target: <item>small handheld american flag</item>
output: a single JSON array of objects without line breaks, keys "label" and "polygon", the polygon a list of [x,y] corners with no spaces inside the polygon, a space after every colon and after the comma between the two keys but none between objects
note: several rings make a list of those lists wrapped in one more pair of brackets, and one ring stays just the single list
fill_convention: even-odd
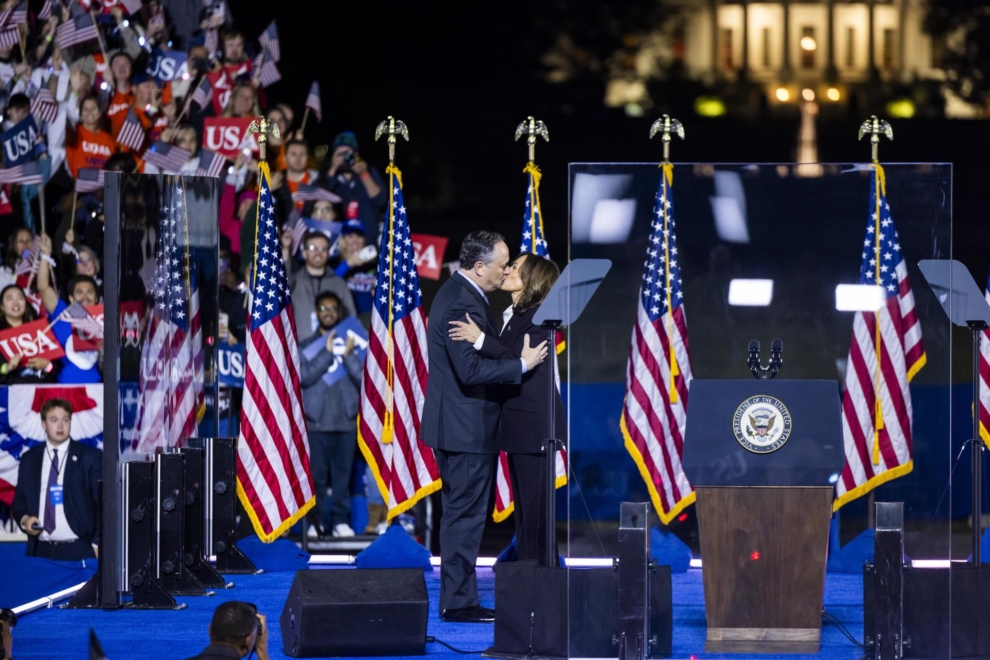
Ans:
[{"label": "small handheld american flag", "polygon": [[16,24],[25,24],[28,22],[27,17],[27,5],[26,0],[16,5],[11,15],[10,22]]},{"label": "small handheld american flag", "polygon": [[104,325],[87,311],[84,306],[76,301],[64,310],[60,318],[74,327],[77,332],[84,333],[94,339],[102,339],[104,336]]},{"label": "small handheld american flag", "polygon": [[131,15],[135,15],[139,13],[143,6],[141,0],[118,0],[118,5],[122,7],[127,14]]},{"label": "small handheld american flag", "polygon": [[177,146],[159,140],[154,142],[150,148],[145,152],[143,158],[146,162],[156,166],[166,173],[173,174],[178,173],[182,167],[190,157],[190,152]]},{"label": "small handheld american flag", "polygon": [[30,105],[30,112],[39,120],[50,123],[55,121],[58,111],[58,104],[51,92],[47,87],[41,87],[38,91],[37,95],[32,98]]},{"label": "small handheld american flag", "polygon": [[207,107],[212,98],[212,86],[209,80],[204,76],[199,84],[196,88],[191,98],[191,102],[197,104],[201,109]]},{"label": "small handheld american flag", "polygon": [[116,138],[117,143],[130,149],[135,151],[140,150],[145,140],[145,131],[132,107],[128,112],[124,122],[121,127]]},{"label": "small handheld american flag", "polygon": [[322,111],[319,82],[313,82],[310,89],[305,102],[305,107],[311,109],[316,117],[318,122],[322,122]]},{"label": "small handheld american flag", "polygon": [[65,50],[71,47],[91,40],[95,40],[99,38],[98,28],[90,14],[83,13],[62,23],[56,30],[56,40],[60,48]]},{"label": "small handheld american flag", "polygon": [[77,172],[75,180],[75,191],[78,193],[88,193],[103,190],[104,186],[104,171],[91,168],[80,168]]},{"label": "small handheld american flag", "polygon": [[277,67],[274,59],[266,48],[255,58],[253,65],[255,73],[262,87],[268,87],[281,80],[281,75]]},{"label": "small handheld american flag", "polygon": [[42,185],[43,181],[43,175],[40,169],[37,161],[30,161],[10,168],[0,169],[0,184]]},{"label": "small handheld american flag", "polygon": [[196,171],[196,176],[219,177],[223,171],[227,163],[226,158],[216,153],[204,149],[200,149],[199,156],[199,164]]},{"label": "small handheld american flag", "polygon": [[293,202],[326,201],[333,203],[341,203],[342,199],[338,196],[325,188],[315,185],[300,184],[295,192],[292,195]]},{"label": "small handheld american flag", "polygon": [[274,62],[280,62],[280,45],[278,29],[274,19],[259,37],[259,43],[271,56]]}]

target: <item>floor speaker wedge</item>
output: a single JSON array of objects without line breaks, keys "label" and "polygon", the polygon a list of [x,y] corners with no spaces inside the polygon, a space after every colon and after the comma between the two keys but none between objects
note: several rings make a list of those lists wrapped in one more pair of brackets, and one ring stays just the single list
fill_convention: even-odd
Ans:
[{"label": "floor speaker wedge", "polygon": [[387,656],[422,655],[425,649],[429,602],[423,571],[419,569],[327,569],[298,571],[290,589],[280,620],[284,653],[291,657]]}]

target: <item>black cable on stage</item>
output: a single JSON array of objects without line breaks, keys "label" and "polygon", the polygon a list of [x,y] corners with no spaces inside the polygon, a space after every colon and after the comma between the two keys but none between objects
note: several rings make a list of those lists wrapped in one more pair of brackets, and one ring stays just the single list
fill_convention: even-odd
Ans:
[{"label": "black cable on stage", "polygon": [[433,636],[426,636],[426,643],[437,643],[457,653],[462,654],[480,654],[484,653],[484,650],[464,650],[458,649],[443,641],[438,639]]},{"label": "black cable on stage", "polygon": [[865,649],[865,645],[857,640],[840,620],[835,616],[826,611],[823,611],[822,616],[827,622],[832,624],[851,642],[860,649]]}]

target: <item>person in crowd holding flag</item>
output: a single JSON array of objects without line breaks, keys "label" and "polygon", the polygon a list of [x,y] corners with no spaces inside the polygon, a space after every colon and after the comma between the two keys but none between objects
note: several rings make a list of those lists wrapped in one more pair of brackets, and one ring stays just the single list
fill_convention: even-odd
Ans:
[{"label": "person in crowd holding flag", "polygon": [[109,120],[112,134],[116,136],[119,132],[134,101],[134,92],[132,88],[133,60],[126,52],[121,51],[111,55],[108,67],[110,71],[110,81],[109,100],[107,105],[106,114]]},{"label": "person in crowd holding flag", "polygon": [[479,623],[495,621],[493,610],[479,606],[475,568],[482,538],[498,449],[499,404],[490,385],[519,385],[523,375],[543,362],[547,354],[546,341],[531,346],[529,335],[524,336],[520,358],[489,359],[483,356],[470,344],[453,340],[449,333],[451,321],[472,317],[491,338],[498,335],[486,295],[500,288],[509,271],[509,251],[504,238],[495,232],[475,231],[465,238],[460,249],[460,269],[440,287],[432,305],[428,326],[429,377],[420,433],[422,441],[434,450],[442,482],[442,516],[439,535],[442,564],[440,604],[442,621]]},{"label": "person in crowd holding flag", "polygon": [[[308,146],[304,140],[292,139],[284,143],[284,151],[286,168],[285,181],[291,193],[295,193],[301,185],[308,185],[315,181],[318,176],[318,172],[308,168],[309,154]],[[302,212],[305,202],[295,202],[296,209]]]},{"label": "person in crowd holding flag", "polygon": [[[52,283],[49,262],[43,258],[40,264],[37,278],[39,294],[50,318],[54,320],[53,331],[66,354],[61,360],[62,366],[59,376],[59,383],[85,384],[101,382],[102,340],[99,350],[85,350],[77,351],[74,347],[73,325],[63,316],[69,307],[58,295]],[[70,292],[69,302],[75,305],[75,309],[91,307],[99,302],[96,282],[90,276],[79,275],[70,280],[68,288]],[[50,257],[52,249],[51,239],[46,235],[41,235],[39,242],[42,255]]]},{"label": "person in crowd holding flag", "polygon": [[315,302],[317,295],[328,291],[337,294],[349,315],[356,316],[356,309],[351,295],[344,280],[337,276],[328,266],[329,253],[331,244],[329,238],[321,232],[308,232],[302,240],[304,266],[299,270],[291,273],[289,279],[293,301],[293,309],[297,334],[301,343],[318,331],[319,323]]},{"label": "person in crowd holding flag", "polygon": [[[0,385],[53,383],[57,382],[58,366],[47,359],[40,357],[25,358],[20,353],[7,360],[0,354]],[[0,295],[0,331],[12,329],[36,320],[37,316],[27,299],[23,290],[17,284],[10,284],[3,288]]]},{"label": "person in crowd holding flag", "polygon": [[34,245],[35,239],[34,233],[29,229],[24,226],[13,231],[7,242],[7,252],[5,260],[5,264],[11,273],[17,274],[21,271],[26,260],[25,255],[31,251]]},{"label": "person in crowd holding flag", "polygon": [[97,548],[98,484],[103,478],[103,455],[99,449],[70,440],[72,405],[64,399],[52,398],[43,404],[40,411],[42,427],[47,437],[46,442],[27,451],[21,457],[12,510],[14,517],[28,537],[26,555],[55,560],[70,561],[95,557]]},{"label": "person in crowd holding flag", "polygon": [[74,232],[67,233],[67,241],[65,245],[71,246],[68,252],[63,246],[63,253],[66,258],[59,261],[59,269],[69,275],[64,282],[59,278],[61,292],[66,299],[70,296],[69,283],[77,276],[84,276],[92,278],[97,287],[97,299],[103,298],[103,281],[101,277],[101,263],[94,249],[84,244],[74,245]]},{"label": "person in crowd holding flag", "polygon": [[109,124],[101,109],[98,95],[90,92],[83,95],[79,101],[78,122],[75,128],[69,130],[66,142],[66,166],[71,176],[75,178],[80,168],[102,169],[108,159],[115,153],[117,145],[109,131]]},{"label": "person in crowd holding flag", "polygon": [[[311,537],[324,536],[324,525],[329,519],[332,536],[338,538],[355,536],[350,524],[350,484],[357,443],[356,428],[361,380],[365,364],[356,356],[354,335],[338,338],[343,345],[342,352],[335,348],[338,324],[347,317],[347,309],[335,293],[327,291],[317,295],[315,306],[319,324],[318,332],[300,343],[300,379],[303,390],[303,403],[310,443],[310,464],[316,492],[316,505],[310,513],[311,523],[306,533]],[[326,497],[328,471],[332,478],[332,508],[328,517]],[[329,384],[325,375],[342,368],[345,375]],[[342,362],[336,361],[339,353]]]},{"label": "person in crowd holding flag", "polygon": [[[12,128],[30,116],[30,99],[24,94],[19,93],[11,96],[8,101],[6,111],[7,122],[4,126],[4,131]],[[21,185],[20,192],[24,225],[30,228],[35,227],[35,216],[32,201],[38,197],[38,185]],[[38,144],[33,156],[28,160],[36,161],[44,183],[48,182],[51,172],[51,162],[43,136],[39,134],[37,138]]]},{"label": "person in crowd holding flag", "polygon": [[220,36],[222,51],[221,67],[231,80],[244,76],[248,76],[252,71],[252,63],[245,50],[245,36],[239,29],[232,27],[222,32]]},{"label": "person in crowd holding flag", "polygon": [[[358,218],[365,224],[368,239],[377,239],[380,224],[383,220],[388,204],[388,195],[378,171],[360,158],[357,138],[352,131],[345,131],[338,134],[332,142],[330,164],[327,169],[323,185],[342,199],[342,203],[345,207],[353,201],[358,203]],[[370,240],[371,244],[377,244],[377,240]]]},{"label": "person in crowd holding flag", "polygon": [[377,281],[377,250],[364,251],[367,245],[365,225],[355,217],[344,222],[340,233],[338,255],[334,265],[334,273],[345,281],[354,299],[358,315],[364,315],[372,310],[375,285]]},{"label": "person in crowd holding flag", "polygon": [[148,139],[152,143],[160,138],[162,133],[169,125],[168,118],[162,110],[162,95],[158,80],[144,72],[139,72],[132,77],[134,93],[133,109]]},{"label": "person in crowd holding flag", "polygon": [[162,132],[161,140],[167,145],[181,149],[189,154],[180,167],[174,170],[167,168],[163,170],[151,163],[146,152],[144,174],[156,174],[160,172],[167,174],[187,176],[196,176],[200,165],[198,136],[195,128],[185,123],[172,129],[166,129]]},{"label": "person in crowd holding flag", "polygon": [[[547,429],[546,402],[550,370],[544,363],[523,374],[520,386],[503,386],[501,394],[501,416],[499,430],[499,446],[509,457],[511,483],[514,505],[518,560],[541,560],[545,557],[546,541],[546,472],[542,448]],[[537,310],[559,276],[559,270],[553,262],[543,257],[523,252],[513,262],[500,289],[511,294],[512,305],[505,310],[500,335],[487,336],[471,318],[451,321],[450,337],[453,341],[467,341],[484,357],[494,359],[520,356],[524,343],[524,337],[540,337],[543,330],[532,322]],[[566,437],[565,414],[559,390],[555,390],[555,422],[559,437]],[[559,556],[555,548],[551,555]]]}]

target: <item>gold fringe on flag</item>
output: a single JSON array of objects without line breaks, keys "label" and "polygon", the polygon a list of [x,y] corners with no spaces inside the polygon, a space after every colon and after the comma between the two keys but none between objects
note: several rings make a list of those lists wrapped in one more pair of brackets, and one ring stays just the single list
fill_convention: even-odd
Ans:
[{"label": "gold fringe on flag", "polygon": [[388,325],[386,347],[386,386],[385,415],[382,433],[382,443],[388,444],[394,441],[394,379],[393,358],[394,352],[393,329],[394,311],[393,307],[394,271],[394,220],[395,216],[394,199],[394,186],[390,178],[394,176],[397,183],[401,188],[401,171],[391,162],[385,172],[390,175],[389,192],[389,223],[388,227],[389,245],[389,280],[388,295],[389,299],[388,314]]},{"label": "gold fringe on flag", "polygon": [[[875,312],[875,351],[876,361],[875,384],[875,426],[872,459],[873,465],[879,465],[880,459],[880,433],[884,428],[884,423],[882,407],[882,352],[881,319],[883,309],[882,307]],[[874,165],[875,175],[875,234],[876,248],[875,252],[876,278],[877,285],[881,282],[880,259],[880,236],[881,232],[880,213],[880,202],[881,196],[885,196],[885,174],[881,165],[875,161]]]}]

